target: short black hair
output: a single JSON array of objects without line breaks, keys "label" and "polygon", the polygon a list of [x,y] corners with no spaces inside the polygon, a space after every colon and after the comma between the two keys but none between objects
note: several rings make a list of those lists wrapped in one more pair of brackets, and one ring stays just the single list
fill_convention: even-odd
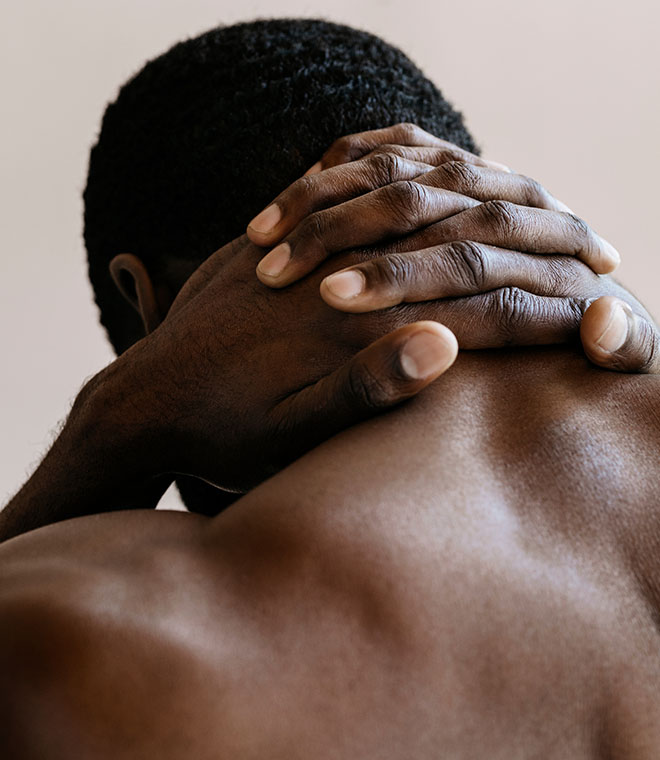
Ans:
[{"label": "short black hair", "polygon": [[85,196],[84,236],[90,275],[102,321],[118,354],[144,335],[140,321],[109,278],[108,264],[117,253],[130,252],[141,257],[152,274],[157,276],[170,254],[198,263],[246,230],[247,221],[316,161],[335,139],[343,135],[410,121],[473,152],[477,149],[460,116],[443,97],[441,93],[401,51],[369,33],[317,19],[273,19],[216,28],[179,44],[149,62],[121,88],[116,100],[107,107],[98,140],[91,152]]}]

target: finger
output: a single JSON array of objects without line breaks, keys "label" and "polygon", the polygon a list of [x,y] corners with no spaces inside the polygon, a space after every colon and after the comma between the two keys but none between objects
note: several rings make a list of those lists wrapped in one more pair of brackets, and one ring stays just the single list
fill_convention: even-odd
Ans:
[{"label": "finger", "polygon": [[540,183],[526,176],[513,173],[508,173],[460,161],[449,161],[417,178],[418,183],[446,189],[481,201],[498,200],[508,201],[519,205],[540,208],[568,213],[573,213],[566,205],[552,196]]},{"label": "finger", "polygon": [[432,301],[396,307],[402,319],[411,320],[429,319],[442,321],[455,335],[461,349],[480,349],[513,346],[561,344],[576,341],[583,314],[590,303],[589,299],[567,297],[561,298],[535,295],[515,287],[504,287],[479,295],[445,301]]},{"label": "finger", "polygon": [[331,306],[341,311],[358,313],[393,307],[398,304],[470,296],[508,286],[515,287],[533,294],[554,297],[579,295],[583,298],[602,293],[599,278],[579,260],[562,256],[539,256],[520,253],[468,241],[459,241],[413,252],[391,254],[372,259],[332,274],[321,281],[320,290],[322,298]]},{"label": "finger", "polygon": [[500,163],[486,159],[446,141],[443,145],[434,147],[422,147],[416,146],[412,147],[393,144],[383,144],[364,156],[366,157],[378,155],[384,153],[397,156],[403,159],[433,166],[438,166],[453,161],[458,161],[477,166],[487,167],[500,172],[510,173],[511,169]]},{"label": "finger", "polygon": [[599,236],[581,219],[571,214],[521,206],[505,201],[496,200],[483,203],[444,220],[424,231],[425,246],[458,240],[469,240],[530,253],[547,254],[563,254],[577,257],[598,274],[606,274],[614,270],[620,261],[619,253],[606,241]]},{"label": "finger", "polygon": [[654,373],[660,372],[660,337],[657,327],[642,316],[634,314],[629,305],[619,299],[606,295],[592,303],[585,313],[580,330],[580,334],[585,353],[593,363],[605,368],[623,372]]},{"label": "finger", "polygon": [[[478,159],[476,155],[449,142],[436,137],[414,124],[408,123],[401,123],[391,127],[353,134],[341,138],[334,142],[319,162],[310,169],[310,173],[319,171],[358,159],[382,145],[393,145],[415,147],[428,147],[451,151],[459,151],[462,156],[468,155]],[[501,164],[494,162],[488,162],[495,168],[508,169]]]},{"label": "finger", "polygon": [[301,452],[343,430],[415,395],[448,369],[456,359],[458,348],[455,336],[443,325],[430,321],[421,321],[400,328],[378,340],[352,358],[347,364],[330,375],[281,402],[274,411],[276,428],[295,441]]},{"label": "finger", "polygon": [[453,144],[440,139],[411,123],[400,123],[387,128],[371,130],[342,137],[335,141],[325,153],[320,162],[322,169],[356,160],[365,155],[381,145],[392,144],[407,146],[449,147]]},{"label": "finger", "polygon": [[258,245],[267,246],[273,245],[290,232],[309,214],[337,204],[397,181],[413,179],[431,170],[430,166],[381,152],[348,164],[332,168],[320,175],[312,175],[300,178],[285,190],[263,211],[258,214],[248,225],[247,234],[251,241]]},{"label": "finger", "polygon": [[[535,181],[520,175],[510,175],[515,181],[498,183],[496,175],[504,175],[501,169],[487,168],[493,164],[455,146],[448,148],[409,148],[393,145],[385,145],[356,161],[328,169],[322,176],[310,173],[296,181],[284,191],[249,223],[247,230],[248,237],[256,244],[265,246],[274,245],[293,229],[308,214],[350,199],[393,182],[418,178],[430,171],[434,179],[424,180],[424,184],[456,191],[483,201],[498,197],[515,202],[566,211],[568,207],[556,200]],[[431,169],[445,162],[449,165],[446,173]],[[477,170],[473,176],[468,167],[474,165]],[[478,167],[487,173],[480,175]]]},{"label": "finger", "polygon": [[257,268],[257,275],[262,282],[272,287],[283,287],[307,274],[331,254],[349,248],[373,244],[389,237],[398,237],[418,228],[446,218],[478,204],[475,200],[441,189],[421,185],[412,181],[402,181],[386,186],[347,202],[309,215],[285,240],[262,259]]},{"label": "finger", "polygon": [[505,201],[490,201],[481,203],[462,195],[412,181],[398,182],[351,201],[308,216],[291,235],[260,262],[257,271],[260,280],[271,287],[282,287],[305,275],[331,254],[349,248],[372,244],[425,227],[422,233],[424,244],[415,247],[423,248],[442,243],[460,240],[468,240],[529,253],[570,255],[578,258],[599,274],[611,272],[619,263],[619,255],[611,245],[594,233],[586,223],[574,215],[521,206]]}]

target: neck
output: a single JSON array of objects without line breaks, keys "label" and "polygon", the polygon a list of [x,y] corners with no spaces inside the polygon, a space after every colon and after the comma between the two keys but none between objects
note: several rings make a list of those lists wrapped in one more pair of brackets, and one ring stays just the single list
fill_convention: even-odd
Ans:
[{"label": "neck", "polygon": [[660,440],[660,378],[611,373],[592,366],[577,351],[551,348],[490,352],[462,352],[455,366],[418,397],[395,410],[336,436],[257,489],[253,498],[267,497],[285,505],[293,501],[316,521],[324,518],[350,520],[358,531],[376,510],[401,529],[409,529],[410,508],[419,516],[421,509],[470,521],[494,520],[495,513],[554,534],[558,540],[590,546],[594,552],[625,553],[643,564],[652,577],[660,581],[660,562],[647,536],[658,535],[657,484],[660,473],[657,457]]}]

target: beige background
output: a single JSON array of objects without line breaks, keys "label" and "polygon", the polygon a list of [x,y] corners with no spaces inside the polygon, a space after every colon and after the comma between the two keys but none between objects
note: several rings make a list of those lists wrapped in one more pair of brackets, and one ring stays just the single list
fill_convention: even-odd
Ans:
[{"label": "beige background", "polygon": [[144,62],[176,41],[218,24],[269,16],[321,16],[370,30],[404,49],[466,114],[468,123],[488,156],[538,179],[620,249],[624,262],[618,274],[660,317],[656,182],[660,171],[660,123],[658,34],[660,10],[657,0],[557,0],[543,3],[532,0],[451,0],[447,2],[372,0],[342,0],[329,6],[316,0],[288,0],[277,3],[194,0],[2,0],[0,6],[1,150],[0,196],[0,315],[1,377],[0,498],[3,502],[19,486],[47,446],[83,380],[113,358],[97,322],[86,277],[81,232],[81,192],[84,185],[88,150],[95,136],[105,103],[115,96],[118,86]]}]

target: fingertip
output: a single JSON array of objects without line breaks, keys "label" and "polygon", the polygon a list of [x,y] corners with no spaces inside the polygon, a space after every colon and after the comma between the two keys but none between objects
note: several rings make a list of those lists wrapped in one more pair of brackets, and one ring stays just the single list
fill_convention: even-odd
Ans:
[{"label": "fingertip", "polygon": [[617,298],[611,296],[607,296],[599,299],[590,305],[583,317],[580,328],[580,333],[583,346],[590,357],[598,363],[606,363],[622,348],[629,336],[634,315],[629,305]]},{"label": "fingertip", "polygon": [[273,203],[251,220],[247,228],[247,236],[254,242],[270,238],[275,230],[282,220],[282,210],[278,204]]},{"label": "fingertip", "polygon": [[329,275],[322,280],[319,288],[321,297],[330,307],[343,311],[357,313],[374,310],[374,306],[370,304],[368,298],[364,298],[367,283],[364,275],[360,269],[348,269]]},{"label": "fingertip", "polygon": [[363,273],[357,269],[350,269],[325,277],[321,284],[328,293],[332,296],[343,301],[352,299],[360,295],[364,290],[366,286],[366,280]]},{"label": "fingertip", "polygon": [[257,265],[256,272],[258,277],[261,282],[271,287],[282,287],[288,282],[283,275],[289,264],[291,259],[291,248],[288,242],[284,242],[272,249]]},{"label": "fingertip", "polygon": [[599,261],[599,267],[598,274],[608,274],[614,271],[619,265],[621,261],[620,253],[607,241],[604,239],[599,237],[600,247],[602,252]]},{"label": "fingertip", "polygon": [[435,322],[428,322],[417,323],[417,329],[407,340],[401,348],[399,360],[402,371],[409,379],[430,381],[444,372],[454,363],[458,352],[458,343],[453,333],[445,326]]}]

